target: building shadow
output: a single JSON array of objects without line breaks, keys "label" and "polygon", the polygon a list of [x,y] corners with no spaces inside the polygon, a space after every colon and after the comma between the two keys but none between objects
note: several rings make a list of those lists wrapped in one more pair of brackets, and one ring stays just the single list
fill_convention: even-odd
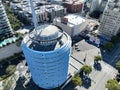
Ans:
[{"label": "building shadow", "polygon": [[119,56],[120,52],[120,43],[119,43],[115,45],[114,46],[114,47],[108,50],[105,50],[104,48],[104,44],[108,42],[111,42],[109,41],[105,38],[105,39],[100,37],[100,43],[101,41],[100,49],[100,53],[102,57],[102,60],[106,63],[110,65],[115,68],[116,61],[117,62],[120,58],[120,54]]},{"label": "building shadow", "polygon": [[17,63],[18,65],[20,61],[21,62],[24,58],[21,56],[18,57],[7,61],[6,61],[2,63],[0,63],[0,77],[2,77],[2,76],[7,74],[6,72],[6,68],[7,69],[9,65],[15,65],[16,67]]},{"label": "building shadow", "polygon": [[67,85],[67,86],[64,87],[63,90],[76,90],[75,87],[76,87],[72,82],[71,80]]},{"label": "building shadow", "polygon": [[78,42],[81,42],[79,41],[83,40],[83,38],[79,36],[75,36],[73,37],[72,38],[72,46]]},{"label": "building shadow", "polygon": [[83,81],[82,86],[87,89],[89,89],[89,88],[91,85],[91,79],[88,77],[84,75],[83,74],[82,81]]},{"label": "building shadow", "polygon": [[110,50],[106,50],[108,51],[104,50],[101,46],[100,48],[100,50],[101,56],[103,61],[112,66],[115,67],[116,62],[120,59],[119,58],[117,59],[118,56],[115,54],[117,49],[116,47],[115,47]]},{"label": "building shadow", "polygon": [[15,86],[14,90],[27,90],[27,89],[23,87],[22,81],[19,79],[21,78],[19,78],[16,83],[16,88]]},{"label": "building shadow", "polygon": [[[59,88],[49,89],[44,89],[37,86],[32,79],[32,77],[29,82],[25,84],[25,81],[28,80],[20,77],[17,81],[16,84],[16,88],[15,86],[14,90],[59,90]],[[70,88],[70,90],[71,90],[71,89]]]},{"label": "building shadow", "polygon": [[100,63],[94,63],[94,69],[100,71],[102,70],[102,67]]},{"label": "building shadow", "polygon": [[25,84],[24,85],[25,81],[24,79],[20,77],[17,81],[16,84],[16,88],[15,86],[14,90],[42,90],[44,89],[39,89],[37,85],[34,83],[32,79],[29,79],[31,80],[27,83]]}]

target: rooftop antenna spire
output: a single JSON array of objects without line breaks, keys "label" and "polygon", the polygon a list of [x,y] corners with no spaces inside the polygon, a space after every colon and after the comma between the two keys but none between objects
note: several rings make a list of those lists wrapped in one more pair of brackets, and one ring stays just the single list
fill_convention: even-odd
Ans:
[{"label": "rooftop antenna spire", "polygon": [[30,5],[32,13],[34,26],[35,28],[36,33],[37,31],[38,23],[37,19],[34,8],[33,4],[33,0],[30,0]]}]

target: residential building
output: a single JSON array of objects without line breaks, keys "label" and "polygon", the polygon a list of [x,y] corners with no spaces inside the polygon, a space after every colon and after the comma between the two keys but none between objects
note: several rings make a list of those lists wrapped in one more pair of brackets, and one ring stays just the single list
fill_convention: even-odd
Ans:
[{"label": "residential building", "polygon": [[12,33],[12,29],[10,25],[9,21],[7,17],[6,12],[3,5],[2,4],[1,0],[0,1],[0,41],[5,39],[6,37]]},{"label": "residential building", "polygon": [[101,4],[102,4],[102,0],[92,0],[90,9],[90,13],[94,13],[92,12],[100,10]]},{"label": "residential building", "polygon": [[83,3],[85,3],[81,0],[65,0],[65,2],[63,4],[64,6],[67,10],[67,12],[72,13],[76,13],[82,11]]},{"label": "residential building", "polygon": [[[66,10],[63,6],[54,4],[51,4],[47,2],[43,1],[39,2],[41,1],[34,1],[35,12],[37,16],[38,22],[39,23],[46,21],[52,22],[55,17],[60,17],[64,15],[65,13],[66,15]],[[18,15],[18,16],[21,20],[26,21],[26,22],[31,24],[33,23],[32,19],[32,15],[30,7],[30,4],[28,0],[22,0],[21,3],[16,3],[18,4],[14,3],[11,3],[11,8],[14,14]]]},{"label": "residential building", "polygon": [[114,2],[117,0],[110,0],[107,5],[104,11],[100,25],[99,30],[100,34],[104,36],[111,37],[118,34],[120,31],[120,0],[117,1],[119,2]]}]

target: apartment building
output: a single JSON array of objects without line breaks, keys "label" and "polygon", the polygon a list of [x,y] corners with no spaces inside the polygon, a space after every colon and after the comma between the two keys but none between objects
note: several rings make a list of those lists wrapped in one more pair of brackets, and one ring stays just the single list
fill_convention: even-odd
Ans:
[{"label": "apartment building", "polygon": [[0,40],[4,40],[5,38],[6,37],[10,34],[12,33],[12,28],[11,27],[8,19],[4,8],[2,4],[1,0],[0,1]]},{"label": "apartment building", "polygon": [[118,34],[120,31],[120,0],[116,1],[117,0],[112,0],[108,2],[103,14],[99,29],[100,34],[104,36],[111,37]]},{"label": "apartment building", "polygon": [[[47,2],[43,1],[39,2],[41,1],[34,1],[33,4],[34,2],[35,12],[37,16],[38,22],[39,23],[45,21],[45,20],[48,21],[52,22],[52,21],[55,17],[59,17],[63,16],[66,12],[66,10],[63,6],[54,4],[51,4]],[[22,0],[21,3],[17,3],[16,5],[16,3],[12,3],[11,6],[11,8],[14,14],[15,14],[21,19],[27,22],[28,23],[33,23],[32,18],[31,10],[30,8],[30,4],[28,0]]]}]

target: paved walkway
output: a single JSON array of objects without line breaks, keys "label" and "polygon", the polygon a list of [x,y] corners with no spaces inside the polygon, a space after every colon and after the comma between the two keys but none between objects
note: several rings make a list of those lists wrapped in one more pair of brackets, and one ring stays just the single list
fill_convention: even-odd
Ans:
[{"label": "paved walkway", "polygon": [[[74,58],[71,58],[69,64],[70,62],[69,69],[69,73],[70,71],[73,76],[75,70],[76,71],[77,71],[84,65],[82,64],[86,64],[92,66],[92,72],[89,76],[91,80],[90,85],[86,87],[87,86],[83,86],[81,87],[77,86],[75,89],[78,90],[105,90],[105,84],[108,79],[114,78],[116,73],[117,73],[117,70],[115,68],[108,64],[103,61],[100,61],[101,68],[99,69],[101,70],[96,70],[94,67],[94,56],[100,54],[98,55],[102,55],[100,53],[100,49],[94,46],[89,44],[83,40],[77,43],[79,45],[80,51],[76,51],[74,48],[74,45],[73,48],[73,52],[72,57]],[[73,89],[75,88],[70,88],[70,86],[67,86],[69,87],[62,90],[75,90]],[[86,56],[86,62],[84,63],[83,60]]]}]

